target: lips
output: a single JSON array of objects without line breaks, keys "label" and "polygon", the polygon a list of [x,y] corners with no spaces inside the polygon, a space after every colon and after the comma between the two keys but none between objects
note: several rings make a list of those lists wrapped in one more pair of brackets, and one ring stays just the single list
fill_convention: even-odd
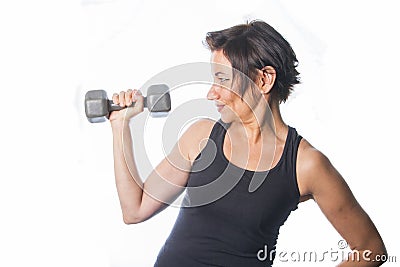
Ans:
[{"label": "lips", "polygon": [[223,108],[225,105],[220,104],[216,104],[216,106],[219,113]]}]

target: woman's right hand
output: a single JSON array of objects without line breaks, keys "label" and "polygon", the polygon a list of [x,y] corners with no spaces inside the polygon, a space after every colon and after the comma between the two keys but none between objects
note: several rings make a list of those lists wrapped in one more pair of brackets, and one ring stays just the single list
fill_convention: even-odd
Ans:
[{"label": "woman's right hand", "polygon": [[120,107],[125,107],[129,106],[133,103],[135,103],[134,107],[130,107],[117,111],[113,111],[110,115],[109,120],[112,125],[123,123],[128,123],[130,119],[140,113],[144,110],[144,98],[139,90],[134,90],[130,89],[126,91],[122,91],[118,94],[114,93],[112,97],[113,103],[122,106]]}]

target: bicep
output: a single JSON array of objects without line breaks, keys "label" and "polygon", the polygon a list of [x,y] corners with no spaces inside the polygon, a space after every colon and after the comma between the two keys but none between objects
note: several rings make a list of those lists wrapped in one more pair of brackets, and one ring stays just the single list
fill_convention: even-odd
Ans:
[{"label": "bicep", "polygon": [[146,180],[144,184],[143,191],[142,200],[140,208],[140,216],[145,220],[149,218],[168,206],[184,191],[188,180],[194,158],[196,154],[200,153],[200,143],[209,133],[213,122],[201,120],[192,125],[182,136],[173,148],[170,154],[161,161],[158,165],[151,173]]},{"label": "bicep", "polygon": [[191,166],[189,162],[185,163],[183,159],[177,160],[176,154],[180,152],[173,151],[169,156],[163,159],[147,178],[144,184],[142,201],[140,208],[140,215],[144,220],[149,218],[171,204],[182,192],[185,188],[189,174]]}]

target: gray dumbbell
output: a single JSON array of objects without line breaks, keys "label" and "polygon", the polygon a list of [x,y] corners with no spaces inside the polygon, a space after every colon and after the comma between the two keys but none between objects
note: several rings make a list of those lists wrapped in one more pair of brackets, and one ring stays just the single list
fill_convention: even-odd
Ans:
[{"label": "gray dumbbell", "polygon": [[[91,90],[86,93],[84,103],[86,116],[89,122],[94,123],[103,122],[110,117],[109,116],[112,111],[118,111],[123,109],[126,107],[122,107],[113,103],[113,101],[108,99],[106,91],[102,90]],[[149,87],[147,91],[147,97],[144,97],[144,107],[147,107],[151,113],[150,114],[154,117],[161,117],[166,116],[171,109],[171,102],[168,85],[162,84],[157,84]],[[134,106],[134,102],[130,107]]]}]

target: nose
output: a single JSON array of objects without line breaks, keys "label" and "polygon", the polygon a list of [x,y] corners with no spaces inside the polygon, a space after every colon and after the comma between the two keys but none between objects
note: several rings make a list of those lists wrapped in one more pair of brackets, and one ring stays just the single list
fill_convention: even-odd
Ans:
[{"label": "nose", "polygon": [[210,100],[215,100],[219,98],[219,94],[216,89],[216,85],[212,85],[207,94],[207,99]]}]

